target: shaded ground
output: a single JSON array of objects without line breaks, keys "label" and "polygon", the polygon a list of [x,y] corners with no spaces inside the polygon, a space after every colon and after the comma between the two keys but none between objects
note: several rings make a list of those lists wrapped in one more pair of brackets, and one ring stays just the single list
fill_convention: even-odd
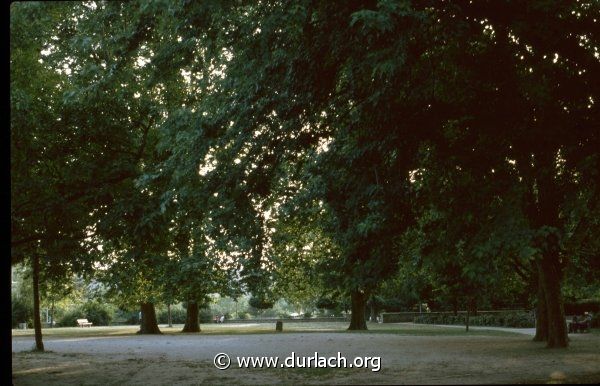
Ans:
[{"label": "shaded ground", "polygon": [[[159,336],[141,336],[133,335],[109,336],[112,331],[134,331],[135,327],[125,330],[105,330],[98,336],[46,336],[45,345],[49,353],[35,353],[27,351],[33,346],[33,336],[13,336],[13,381],[15,385],[113,385],[137,385],[223,383],[237,384],[294,383],[390,384],[405,383],[417,384],[482,383],[576,382],[591,383],[600,382],[600,336],[596,334],[571,335],[571,347],[565,350],[547,350],[543,344],[531,342],[531,336],[493,331],[474,331],[468,334],[455,328],[403,325],[372,325],[369,333],[344,333],[345,324],[317,324],[301,327],[307,330],[277,334],[252,325],[240,326],[247,334],[232,334],[238,330],[225,326],[206,326],[201,334],[166,334]],[[356,356],[381,356],[381,370],[375,373],[369,369],[238,369],[235,356],[279,356],[282,360],[291,354],[313,356],[316,350],[322,356],[333,356],[338,352],[350,359]],[[221,371],[213,366],[213,357],[220,352],[228,353],[233,360],[231,368]],[[83,334],[75,329],[66,331],[63,335]]]}]

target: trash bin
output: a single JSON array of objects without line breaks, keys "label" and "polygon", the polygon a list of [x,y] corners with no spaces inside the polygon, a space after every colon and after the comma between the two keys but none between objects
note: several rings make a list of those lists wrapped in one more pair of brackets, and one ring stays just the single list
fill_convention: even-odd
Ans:
[{"label": "trash bin", "polygon": [[23,323],[19,323],[19,329],[27,329],[27,323],[25,322]]}]

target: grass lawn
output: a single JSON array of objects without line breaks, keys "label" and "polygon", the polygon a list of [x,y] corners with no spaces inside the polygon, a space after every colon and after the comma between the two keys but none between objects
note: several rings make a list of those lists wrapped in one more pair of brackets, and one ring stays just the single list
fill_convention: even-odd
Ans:
[{"label": "grass lawn", "polygon": [[[520,333],[489,330],[472,330],[467,333],[464,329],[414,324],[385,324],[369,323],[367,331],[350,331],[357,334],[382,333],[404,335],[427,336],[509,336],[520,335]],[[139,328],[136,324],[132,326],[118,326],[76,327],[66,327],[44,328],[42,332],[44,337],[91,337],[135,335]],[[217,324],[213,323],[201,324],[201,332],[196,334],[205,335],[265,334],[274,333],[274,323],[249,323],[240,324]],[[313,332],[342,332],[347,333],[348,322],[284,323],[284,329],[283,333],[298,332],[308,333]],[[175,325],[171,328],[161,324],[160,328],[163,334],[182,334],[183,325]],[[28,329],[24,330],[12,329],[12,337],[25,337],[34,335],[34,329]]]},{"label": "grass lawn", "polygon": [[[347,331],[347,322],[284,323],[284,333],[276,333],[274,323],[252,323],[241,324],[203,324],[201,333],[181,334],[182,324],[171,328],[161,325],[162,335],[137,335],[138,326],[129,326],[48,328],[43,331],[47,351],[43,353],[32,352],[33,330],[13,330],[12,374],[14,385],[43,385],[48,386],[129,384],[133,385],[258,384],[450,384],[521,383],[600,383],[600,335],[597,329],[588,334],[572,334],[570,348],[563,350],[547,350],[542,342],[533,342],[530,335],[507,331],[487,330],[472,330],[468,333],[462,328],[408,324],[368,324],[369,331]],[[237,356],[277,356],[282,360],[292,352],[307,356],[317,352],[326,355],[342,352],[345,357],[374,356],[381,358],[381,372],[365,368],[241,368],[236,365]],[[234,364],[226,371],[216,369],[213,360],[217,353],[228,353]]]}]

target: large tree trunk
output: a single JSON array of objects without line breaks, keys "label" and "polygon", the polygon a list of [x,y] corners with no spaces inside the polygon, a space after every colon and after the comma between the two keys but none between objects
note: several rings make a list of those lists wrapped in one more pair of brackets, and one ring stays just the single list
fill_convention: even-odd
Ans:
[{"label": "large tree trunk", "polygon": [[198,318],[199,314],[199,309],[197,301],[188,301],[187,305],[186,320],[184,327],[182,332],[200,332],[200,326]]},{"label": "large tree trunk", "polygon": [[44,347],[42,337],[40,314],[40,301],[39,284],[40,268],[39,257],[37,254],[33,256],[32,263],[33,294],[33,318],[35,334],[35,350],[40,351],[44,351]]},{"label": "large tree trunk", "polygon": [[367,297],[365,293],[357,290],[351,293],[351,322],[348,330],[367,330],[366,320],[365,319],[366,299]]},{"label": "large tree trunk", "polygon": [[142,303],[141,306],[142,317],[140,329],[137,334],[162,334],[158,326],[157,321],[154,304],[149,302],[147,303]]},{"label": "large tree trunk", "polygon": [[548,330],[547,342],[547,346],[551,348],[558,347],[568,347],[568,337],[564,311],[561,290],[561,276],[560,269],[556,260],[547,255],[542,258],[538,265],[541,287],[542,285],[545,300]]},{"label": "large tree trunk", "polygon": [[[535,341],[548,341],[548,318],[547,313],[546,302],[544,292],[541,284],[538,278],[537,283],[538,288],[537,293],[536,318],[536,333],[533,339]],[[539,276],[539,272],[537,275]]]},{"label": "large tree trunk", "polygon": [[172,321],[171,308],[171,304],[168,304],[168,327],[172,327]]},{"label": "large tree trunk", "polygon": [[530,220],[536,227],[539,233],[539,239],[536,244],[541,251],[541,255],[536,262],[539,283],[545,302],[547,325],[547,347],[558,348],[568,346],[568,338],[561,291],[562,269],[560,258],[561,249],[558,236],[554,231],[562,228],[562,223],[560,217],[560,206],[563,199],[556,183],[556,149],[552,151],[545,151],[535,154],[536,162],[535,185],[531,186],[532,197],[537,198],[532,201],[529,212]]}]

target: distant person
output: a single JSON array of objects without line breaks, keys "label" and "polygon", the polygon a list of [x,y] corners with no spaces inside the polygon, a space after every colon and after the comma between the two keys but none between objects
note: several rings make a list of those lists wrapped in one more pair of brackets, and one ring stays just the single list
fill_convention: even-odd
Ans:
[{"label": "distant person", "polygon": [[568,331],[569,333],[573,333],[577,332],[578,318],[577,316],[573,316],[572,320],[568,325]]},{"label": "distant person", "polygon": [[579,317],[578,316],[574,316],[571,323],[569,323],[568,328],[568,332],[571,333],[584,332],[588,330],[589,330],[591,323],[591,319],[590,314],[586,312],[583,316]]},{"label": "distant person", "polygon": [[220,323],[224,323],[225,317],[224,315],[221,315],[220,319]]},{"label": "distant person", "polygon": [[586,312],[585,312],[583,316],[580,320],[578,324],[578,329],[579,327],[580,332],[584,332],[590,329],[591,325],[591,322],[592,318],[590,313]]}]

